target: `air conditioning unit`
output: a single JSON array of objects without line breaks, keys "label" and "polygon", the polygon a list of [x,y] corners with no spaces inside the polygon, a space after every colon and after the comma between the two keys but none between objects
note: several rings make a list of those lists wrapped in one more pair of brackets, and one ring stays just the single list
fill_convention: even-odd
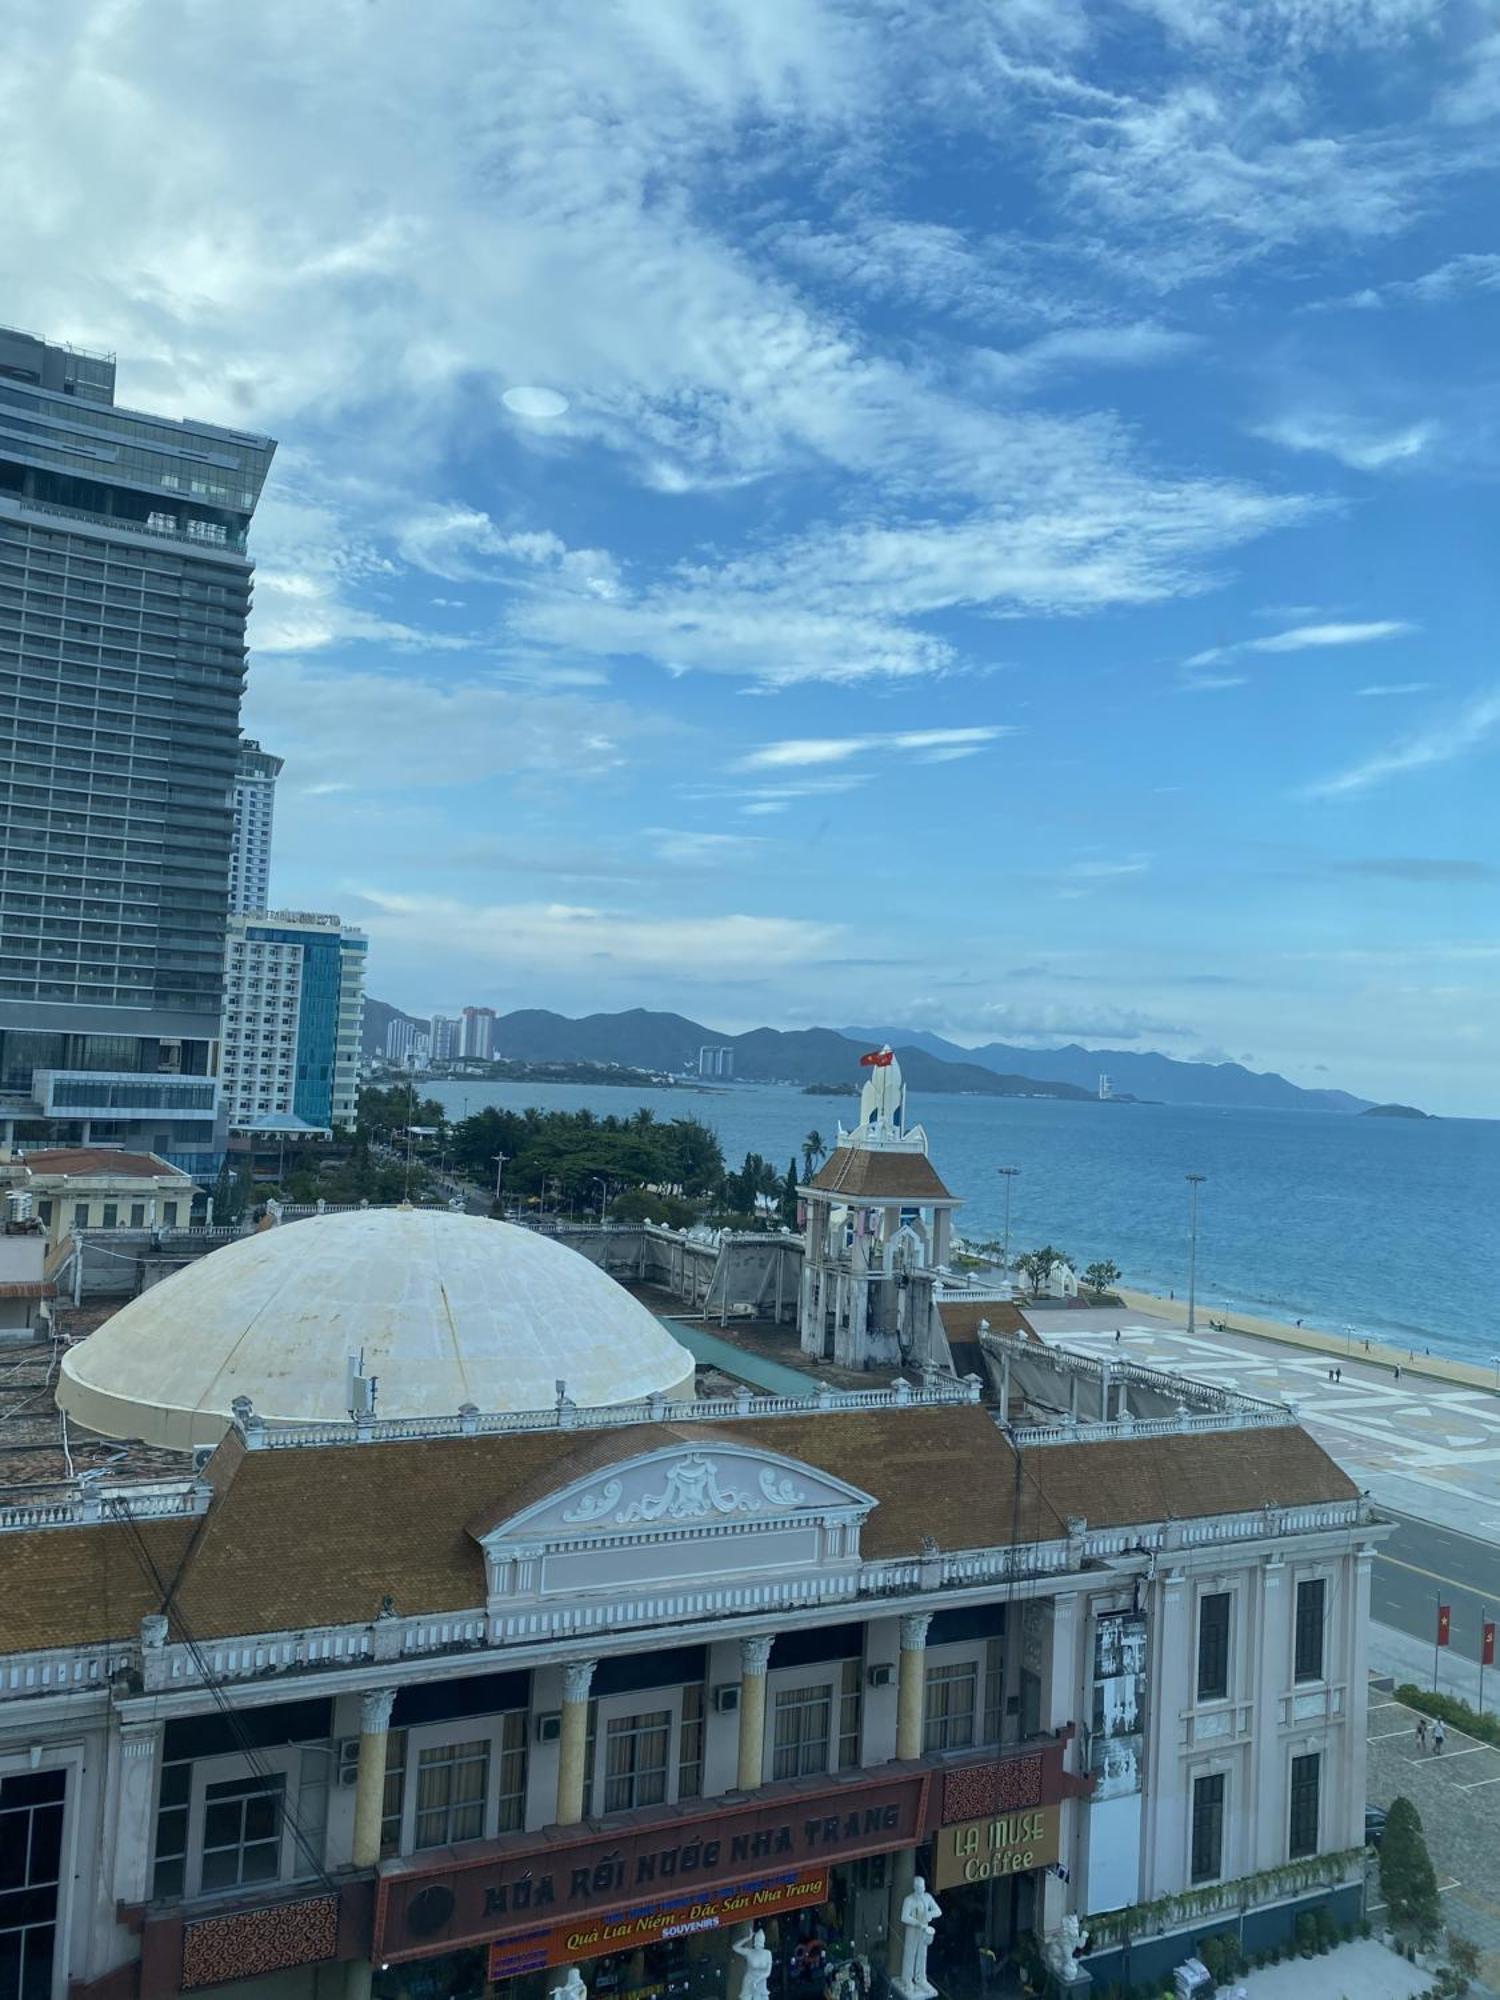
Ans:
[{"label": "air conditioning unit", "polygon": [[538,1713],[536,1720],[536,1737],[539,1742],[549,1743],[559,1740],[561,1732],[561,1715],[560,1711]]},{"label": "air conditioning unit", "polygon": [[867,1667],[867,1682],[872,1687],[886,1687],[892,1684],[895,1674],[894,1666],[888,1662],[876,1662]]},{"label": "air conditioning unit", "polygon": [[337,1756],[337,1781],[340,1786],[353,1788],[356,1784],[358,1772],[359,1740],[356,1736],[339,1741]]},{"label": "air conditioning unit", "polygon": [[714,1687],[712,1697],[715,1711],[719,1713],[735,1713],[740,1707],[740,1686],[735,1682]]}]

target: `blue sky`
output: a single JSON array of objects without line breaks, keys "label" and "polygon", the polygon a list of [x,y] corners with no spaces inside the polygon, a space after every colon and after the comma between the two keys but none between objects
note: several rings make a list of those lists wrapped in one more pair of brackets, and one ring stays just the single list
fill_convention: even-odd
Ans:
[{"label": "blue sky", "polygon": [[1496,832],[1500,6],[1431,0],[551,0],[537,5],[271,0],[236,11],[179,0],[23,0],[8,13],[0,277],[9,321],[119,352],[121,400],[270,430],[282,443],[261,516],[247,724],[284,757],[275,895],[368,925],[374,991],[408,1006],[672,1007],[729,1028],[887,1017],[977,1040],[1076,1040],[1220,1055],[1455,1113],[1500,1115]]}]

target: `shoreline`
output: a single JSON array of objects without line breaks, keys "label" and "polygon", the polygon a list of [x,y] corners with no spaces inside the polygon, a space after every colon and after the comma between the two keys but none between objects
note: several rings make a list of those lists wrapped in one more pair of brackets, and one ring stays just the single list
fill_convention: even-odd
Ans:
[{"label": "shoreline", "polygon": [[[1458,1360],[1443,1355],[1413,1353],[1410,1348],[1363,1336],[1343,1336],[1317,1328],[1295,1325],[1200,1301],[1196,1308],[1197,1332],[1208,1334],[1210,1316],[1216,1324],[1213,1330],[1253,1337],[1327,1356],[1331,1362],[1358,1360],[1465,1387],[1495,1392],[1500,1386],[1500,1368]],[[1187,1324],[1186,1302],[1117,1285],[1116,1294],[1130,1310],[1149,1314],[1183,1327]]]}]

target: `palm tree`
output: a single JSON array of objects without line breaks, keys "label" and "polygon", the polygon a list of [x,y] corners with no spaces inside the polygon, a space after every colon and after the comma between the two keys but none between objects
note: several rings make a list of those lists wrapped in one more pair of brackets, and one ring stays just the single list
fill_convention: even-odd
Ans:
[{"label": "palm tree", "polygon": [[806,1134],[802,1143],[804,1180],[811,1180],[818,1164],[826,1153],[827,1147],[820,1133],[814,1128]]}]

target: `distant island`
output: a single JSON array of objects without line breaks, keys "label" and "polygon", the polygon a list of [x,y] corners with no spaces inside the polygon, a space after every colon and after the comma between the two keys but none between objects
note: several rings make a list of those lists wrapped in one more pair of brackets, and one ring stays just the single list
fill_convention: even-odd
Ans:
[{"label": "distant island", "polygon": [[1359,1116],[1422,1120],[1427,1120],[1432,1116],[1415,1107],[1399,1103],[1374,1104],[1361,1112]]},{"label": "distant island", "polygon": [[859,1087],[856,1083],[814,1082],[803,1086],[803,1094],[818,1096],[857,1096]]}]

